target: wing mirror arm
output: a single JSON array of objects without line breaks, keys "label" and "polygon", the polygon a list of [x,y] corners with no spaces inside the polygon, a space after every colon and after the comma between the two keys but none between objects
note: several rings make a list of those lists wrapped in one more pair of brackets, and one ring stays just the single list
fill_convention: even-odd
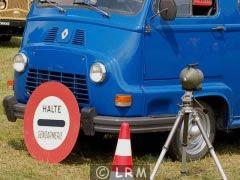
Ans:
[{"label": "wing mirror arm", "polygon": [[165,11],[168,11],[168,8],[164,8],[166,9],[158,10],[158,12],[157,13],[150,17],[150,21],[151,21],[157,16],[161,16],[161,13]]}]

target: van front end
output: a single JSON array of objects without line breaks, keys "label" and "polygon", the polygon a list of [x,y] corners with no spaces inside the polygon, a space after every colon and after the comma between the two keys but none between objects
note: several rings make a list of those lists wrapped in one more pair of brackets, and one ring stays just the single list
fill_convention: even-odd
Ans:
[{"label": "van front end", "polygon": [[14,96],[6,97],[4,103],[7,116],[10,121],[16,121],[17,118],[23,118],[26,104],[33,91],[44,82],[53,81],[61,82],[71,90],[77,99],[82,115],[82,129],[86,135],[92,135],[96,132],[118,132],[121,122],[129,122],[132,127],[132,131],[138,133],[164,131],[169,130],[174,119],[173,117],[148,117],[145,111],[145,100],[142,85],[144,69],[142,55],[144,28],[143,22],[144,17],[144,13],[139,13],[136,15],[113,15],[109,18],[104,17],[100,14],[86,10],[67,9],[67,12],[63,13],[58,12],[58,10],[51,8],[39,9],[36,4],[29,17],[25,31],[25,34],[20,52],[15,56],[15,65]]}]

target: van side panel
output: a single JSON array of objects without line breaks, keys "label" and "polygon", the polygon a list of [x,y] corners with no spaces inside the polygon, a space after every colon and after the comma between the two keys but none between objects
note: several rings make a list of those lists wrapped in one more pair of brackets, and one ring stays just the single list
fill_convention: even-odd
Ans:
[{"label": "van side panel", "polygon": [[[152,22],[146,21],[146,25],[151,24],[151,32],[145,34],[144,44],[144,48],[149,50],[144,52],[145,71],[144,78],[144,90],[146,97],[146,114],[154,116],[159,116],[163,115],[176,114],[178,110],[177,104],[180,102],[180,98],[183,94],[179,81],[179,76],[180,72],[187,64],[194,63],[198,63],[201,70],[204,72],[205,78],[203,86],[203,91],[195,93],[197,97],[211,97],[215,96],[224,99],[229,107],[228,118],[224,124],[229,127],[232,127],[230,122],[233,117],[233,113],[236,114],[240,113],[240,104],[235,102],[235,97],[240,94],[240,86],[238,87],[233,75],[238,76],[238,70],[240,66],[233,57],[238,58],[240,54],[236,51],[240,41],[236,37],[237,30],[234,35],[224,30],[218,30],[218,27],[225,27],[225,24],[234,14],[240,16],[236,10],[237,2],[218,1],[218,12],[215,16],[207,17],[198,17],[178,18],[174,21],[165,21],[157,16]],[[232,17],[232,22],[238,23],[237,19]],[[236,103],[239,107],[239,112],[235,111]],[[149,17],[153,16],[152,9],[149,13]],[[233,63],[229,64],[229,57]],[[217,105],[212,108],[219,108]],[[232,49],[234,54],[230,54]]]},{"label": "van side panel", "polygon": [[240,71],[240,53],[239,49],[240,45],[240,13],[238,5],[238,1],[225,1],[223,0],[222,3],[222,14],[224,21],[226,31],[222,34],[224,34],[224,55],[223,53],[224,61],[224,82],[230,87],[231,87],[233,94],[233,119],[232,119],[230,127],[234,128],[239,127],[240,127],[240,85],[239,81]]}]

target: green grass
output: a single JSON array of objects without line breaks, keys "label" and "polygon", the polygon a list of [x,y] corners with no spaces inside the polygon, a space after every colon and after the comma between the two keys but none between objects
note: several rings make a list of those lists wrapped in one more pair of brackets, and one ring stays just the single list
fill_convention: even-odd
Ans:
[{"label": "green grass", "polygon": [[[115,149],[116,141],[115,137],[108,136],[103,139],[99,138],[88,138],[84,137],[80,138],[80,149],[71,154],[62,164],[52,165],[38,162],[29,155],[24,144],[23,135],[22,122],[20,119],[15,123],[8,122],[4,114],[2,105],[0,105],[0,179],[40,179],[44,178],[51,179],[76,179],[89,179],[90,164],[111,164]],[[222,133],[218,133],[215,145],[217,153],[229,179],[240,179],[240,133],[234,132],[230,134]],[[221,179],[216,169],[213,161],[211,157],[208,156],[200,161],[195,161],[188,164],[189,170],[189,176],[182,176],[179,172],[180,166],[180,162],[173,162],[169,157],[164,163],[159,174],[158,179]],[[165,136],[161,134],[157,134],[153,135],[142,135],[134,136],[132,144],[133,149],[134,163],[137,164],[149,164],[153,167],[158,157]],[[12,79],[13,75],[12,64],[12,58],[17,51],[20,44],[20,38],[15,38],[9,43],[7,43],[0,46],[0,100],[2,103],[3,96],[14,93],[7,88],[6,80]]]}]

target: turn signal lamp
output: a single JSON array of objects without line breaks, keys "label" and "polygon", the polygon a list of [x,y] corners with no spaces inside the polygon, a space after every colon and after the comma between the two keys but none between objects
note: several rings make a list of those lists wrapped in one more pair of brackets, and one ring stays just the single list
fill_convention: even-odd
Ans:
[{"label": "turn signal lamp", "polygon": [[7,88],[12,90],[14,85],[14,81],[12,80],[8,80],[7,83]]},{"label": "turn signal lamp", "polygon": [[115,105],[118,107],[130,107],[132,104],[132,96],[130,95],[118,94],[117,96],[116,94],[115,101]]}]

